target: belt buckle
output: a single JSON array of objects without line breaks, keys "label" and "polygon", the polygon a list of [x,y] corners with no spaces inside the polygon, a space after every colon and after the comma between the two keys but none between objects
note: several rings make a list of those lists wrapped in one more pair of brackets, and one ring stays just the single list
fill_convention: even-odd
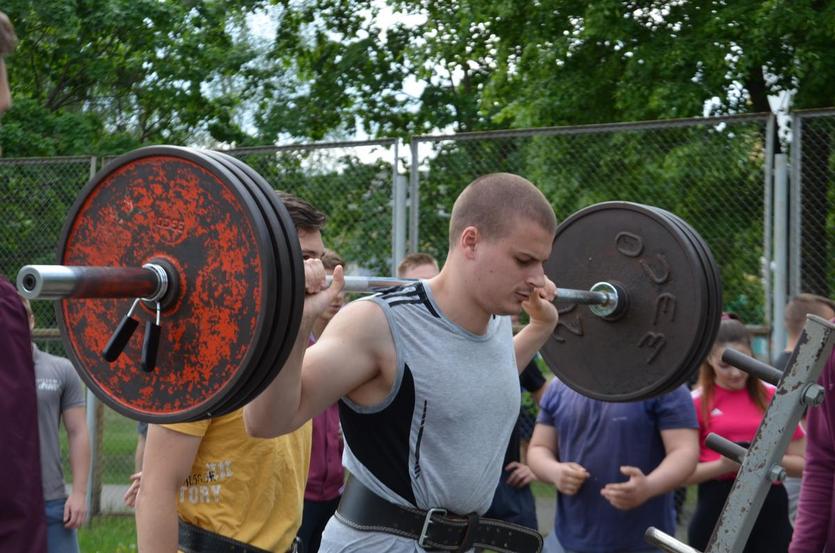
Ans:
[{"label": "belt buckle", "polygon": [[423,548],[427,548],[425,542],[428,537],[428,530],[431,523],[432,523],[431,518],[433,514],[439,514],[443,516],[447,514],[447,510],[442,508],[430,508],[426,513],[421,533],[418,539],[418,545]]}]

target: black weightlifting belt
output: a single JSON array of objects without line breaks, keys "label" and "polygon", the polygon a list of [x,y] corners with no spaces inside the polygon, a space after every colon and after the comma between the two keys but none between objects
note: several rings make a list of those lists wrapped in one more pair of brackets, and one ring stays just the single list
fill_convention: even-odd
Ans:
[{"label": "black weightlifting belt", "polygon": [[[201,528],[179,519],[178,530],[178,537],[179,549],[186,553],[271,553],[268,551]],[[287,553],[296,553],[298,544],[294,543]]]},{"label": "black weightlifting belt", "polygon": [[542,536],[537,532],[526,527],[494,519],[482,518],[475,514],[459,516],[442,509],[423,510],[399,506],[380,498],[353,477],[347,483],[335,516],[346,525],[357,530],[387,533],[416,540],[419,546],[428,551],[466,552],[474,547],[487,548],[500,553],[540,553],[543,543]]}]

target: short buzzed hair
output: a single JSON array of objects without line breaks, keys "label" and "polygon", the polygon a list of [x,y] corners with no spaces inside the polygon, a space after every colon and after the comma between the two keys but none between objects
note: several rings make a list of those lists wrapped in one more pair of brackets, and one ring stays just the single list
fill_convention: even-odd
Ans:
[{"label": "short buzzed hair", "polygon": [[397,275],[402,277],[409,269],[424,265],[432,265],[438,270],[438,262],[433,256],[427,253],[417,252],[413,252],[404,257],[398,266],[397,271]]},{"label": "short buzzed hair", "polygon": [[304,230],[308,232],[320,231],[326,222],[326,215],[320,211],[308,202],[292,194],[278,190],[276,193],[291,217],[296,230]]},{"label": "short buzzed hair", "polygon": [[806,320],[806,315],[811,314],[827,319],[831,318],[835,312],[835,302],[825,297],[807,293],[801,293],[791,299],[786,306],[784,313],[784,321],[786,329],[789,335],[795,337],[800,335],[805,324]]},{"label": "short buzzed hair", "polygon": [[449,244],[451,250],[465,228],[473,225],[488,239],[499,238],[506,235],[519,217],[533,221],[553,235],[556,230],[557,222],[552,208],[543,194],[532,183],[520,176],[508,173],[493,173],[478,178],[467,186],[455,201],[452,211],[449,230]]}]

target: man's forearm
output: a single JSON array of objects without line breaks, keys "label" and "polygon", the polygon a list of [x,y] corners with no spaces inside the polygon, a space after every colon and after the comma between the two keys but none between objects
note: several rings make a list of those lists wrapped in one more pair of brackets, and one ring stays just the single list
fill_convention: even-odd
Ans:
[{"label": "man's forearm", "polygon": [[176,492],[169,490],[156,492],[148,489],[146,494],[140,486],[136,508],[136,520],[138,549],[139,553],[176,553],[178,544],[178,517],[176,507]]},{"label": "man's forearm", "polygon": [[556,324],[544,323],[533,321],[516,334],[514,338],[514,347],[516,358],[517,367],[520,372],[526,367],[552,334]]},{"label": "man's forearm", "polygon": [[303,319],[292,351],[278,375],[261,394],[244,408],[244,419],[247,432],[254,437],[269,438],[291,432],[305,421],[296,420],[301,401],[301,374],[305,351],[308,345],[309,337],[314,322]]},{"label": "man's forearm", "polygon": [[73,491],[80,491],[86,494],[90,468],[91,458],[90,446],[88,433],[85,427],[84,431],[69,433],[68,438],[68,445],[70,462],[70,466],[73,478]]},{"label": "man's forearm", "polygon": [[682,448],[671,452],[667,454],[663,461],[647,476],[647,480],[650,487],[651,498],[671,491],[683,485],[687,479],[693,472],[695,468],[698,452],[693,452],[686,448]]}]

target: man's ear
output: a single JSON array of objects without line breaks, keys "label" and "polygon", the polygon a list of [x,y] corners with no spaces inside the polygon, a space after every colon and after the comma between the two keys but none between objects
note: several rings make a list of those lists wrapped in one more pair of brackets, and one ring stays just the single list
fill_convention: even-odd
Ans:
[{"label": "man's ear", "polygon": [[459,238],[458,245],[467,258],[472,258],[475,254],[482,237],[477,227],[473,226],[467,226],[462,232]]}]

